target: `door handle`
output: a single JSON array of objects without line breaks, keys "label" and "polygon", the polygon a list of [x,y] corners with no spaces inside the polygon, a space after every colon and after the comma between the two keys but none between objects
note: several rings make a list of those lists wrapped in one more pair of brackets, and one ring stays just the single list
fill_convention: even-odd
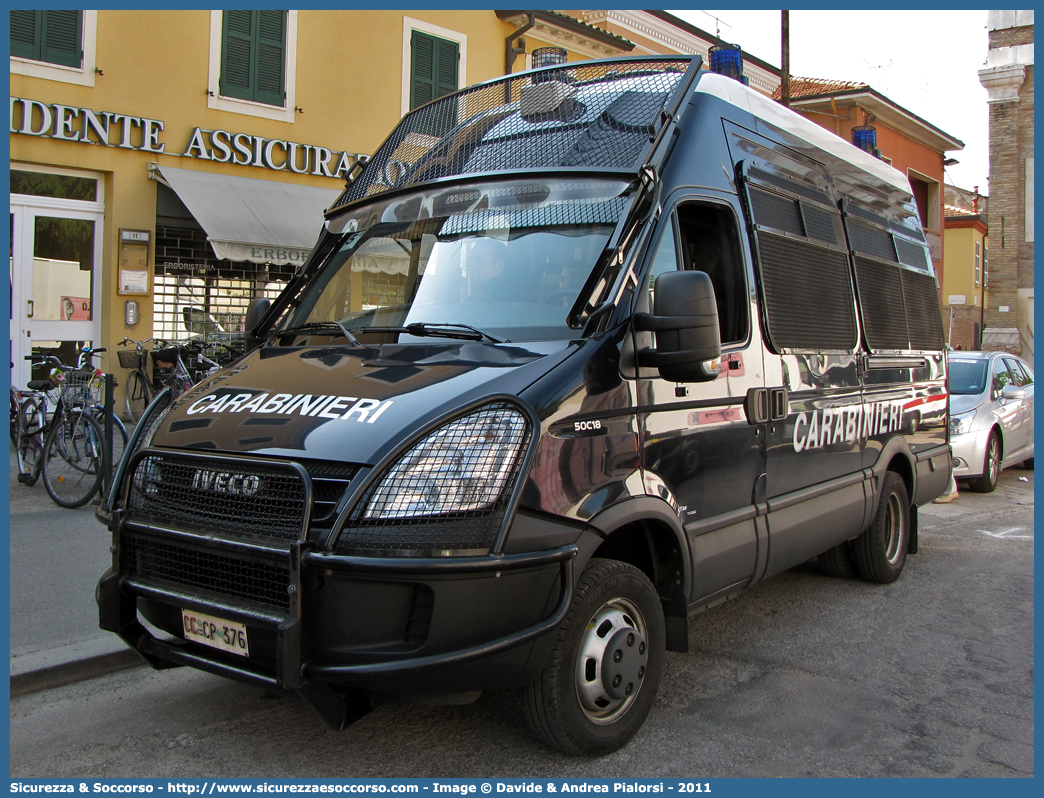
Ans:
[{"label": "door handle", "polygon": [[35,311],[34,301],[30,298],[27,302],[29,307],[29,311],[27,314],[27,318],[33,318]]}]

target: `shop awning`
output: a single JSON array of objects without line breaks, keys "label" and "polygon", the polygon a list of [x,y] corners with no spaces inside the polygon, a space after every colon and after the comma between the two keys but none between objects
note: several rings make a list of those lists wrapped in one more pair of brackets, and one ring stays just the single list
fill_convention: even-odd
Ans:
[{"label": "shop awning", "polygon": [[206,233],[217,257],[233,261],[301,265],[308,256],[318,237],[324,222],[323,213],[343,191],[340,187],[323,188],[156,165],[153,171],[154,176],[174,191]]}]

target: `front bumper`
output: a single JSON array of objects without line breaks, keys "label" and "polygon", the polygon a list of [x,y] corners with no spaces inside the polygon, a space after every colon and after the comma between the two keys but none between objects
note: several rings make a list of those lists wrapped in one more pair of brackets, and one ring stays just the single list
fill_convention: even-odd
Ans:
[{"label": "front bumper", "polygon": [[951,436],[951,447],[953,452],[954,462],[953,475],[955,479],[967,479],[982,476],[987,441],[989,429],[981,430],[974,430],[965,434]]},{"label": "front bumper", "polygon": [[[574,545],[534,553],[477,557],[409,559],[347,556],[311,550],[304,540],[278,545],[224,539],[130,520],[117,510],[110,519],[116,542],[113,567],[102,577],[97,590],[101,628],[115,632],[156,669],[187,665],[274,691],[296,693],[314,705],[332,727],[343,727],[362,712],[359,701],[350,699],[363,693],[442,694],[522,684],[533,679],[572,600]],[[265,601],[219,593],[214,583],[179,584],[160,570],[144,575],[133,565],[170,548],[208,560],[196,569],[223,568],[225,561],[256,570],[262,579],[274,569],[286,580],[287,600],[277,607],[278,593]],[[245,625],[250,642],[250,656],[243,657],[186,640],[182,628],[182,610],[195,611]]]}]

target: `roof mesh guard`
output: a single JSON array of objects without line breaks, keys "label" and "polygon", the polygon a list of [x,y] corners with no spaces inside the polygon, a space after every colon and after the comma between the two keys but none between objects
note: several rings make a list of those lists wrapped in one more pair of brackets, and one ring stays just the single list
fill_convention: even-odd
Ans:
[{"label": "roof mesh guard", "polygon": [[689,65],[693,57],[659,57],[586,62],[526,72],[481,84],[437,99],[409,113],[368,162],[364,170],[331,207],[336,208],[388,190],[449,177],[461,177],[505,170],[564,169],[636,169],[650,141],[650,128]]}]

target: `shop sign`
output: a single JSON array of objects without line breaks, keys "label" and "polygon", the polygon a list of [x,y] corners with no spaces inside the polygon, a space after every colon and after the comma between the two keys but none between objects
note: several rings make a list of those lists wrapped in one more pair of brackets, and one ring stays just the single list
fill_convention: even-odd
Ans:
[{"label": "shop sign", "polygon": [[178,274],[191,274],[211,272],[215,269],[214,265],[206,263],[196,263],[177,261],[164,261],[159,264],[165,274],[173,275]]},{"label": "shop sign", "polygon": [[365,154],[337,151],[324,147],[221,130],[210,130],[194,127],[182,152],[171,152],[161,137],[166,124],[160,120],[58,104],[46,104],[36,100],[10,97],[10,133],[156,153],[164,153],[189,158],[319,176],[346,179],[354,166],[369,159]]}]

